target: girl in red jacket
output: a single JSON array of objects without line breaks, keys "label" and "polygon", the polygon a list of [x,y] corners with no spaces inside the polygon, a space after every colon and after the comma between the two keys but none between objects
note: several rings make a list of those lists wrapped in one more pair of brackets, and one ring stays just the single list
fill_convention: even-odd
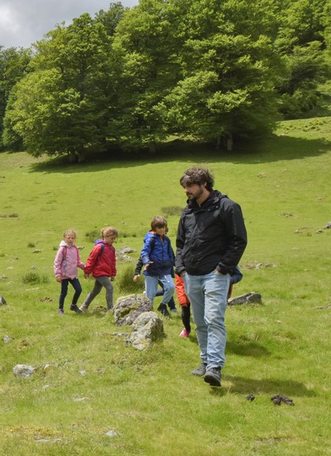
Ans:
[{"label": "girl in red jacket", "polygon": [[100,292],[103,286],[106,290],[106,294],[107,310],[112,310],[113,306],[113,287],[111,282],[113,281],[116,275],[116,261],[115,250],[112,244],[116,239],[118,235],[118,231],[114,228],[109,226],[102,229],[101,232],[102,240],[97,241],[88,258],[84,270],[85,279],[91,275],[95,278],[95,282],[93,290],[88,295],[80,308],[81,312],[86,312],[90,304],[93,300]]},{"label": "girl in red jacket", "polygon": [[178,300],[182,310],[181,313],[181,317],[184,327],[178,336],[182,337],[189,337],[191,331],[190,320],[190,303],[185,291],[183,278],[179,275],[175,273],[175,287]]}]

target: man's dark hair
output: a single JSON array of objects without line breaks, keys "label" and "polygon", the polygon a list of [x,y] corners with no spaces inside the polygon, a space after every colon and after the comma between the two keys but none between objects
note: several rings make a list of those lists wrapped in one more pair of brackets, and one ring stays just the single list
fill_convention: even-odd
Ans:
[{"label": "man's dark hair", "polygon": [[214,183],[214,179],[212,173],[208,169],[193,167],[186,170],[183,176],[181,177],[180,182],[181,186],[194,185],[192,184],[202,185],[206,184],[206,188],[208,191],[212,191]]}]

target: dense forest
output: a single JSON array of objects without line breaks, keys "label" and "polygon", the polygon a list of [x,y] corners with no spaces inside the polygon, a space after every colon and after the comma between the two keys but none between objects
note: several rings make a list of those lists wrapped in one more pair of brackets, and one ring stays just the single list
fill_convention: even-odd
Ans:
[{"label": "dense forest", "polygon": [[4,150],[26,150],[36,156],[43,154],[56,155],[67,154],[78,159],[101,152],[115,151],[119,154],[129,150],[153,150],[164,141],[175,138],[214,143],[216,147],[231,149],[236,141],[263,135],[271,131],[278,120],[309,116],[321,103],[320,85],[330,78],[331,0],[140,0],[139,6],[125,9],[120,2],[111,3],[108,10],[100,10],[93,18],[85,12],[68,26],[59,25],[29,49],[0,47],[0,147]]}]

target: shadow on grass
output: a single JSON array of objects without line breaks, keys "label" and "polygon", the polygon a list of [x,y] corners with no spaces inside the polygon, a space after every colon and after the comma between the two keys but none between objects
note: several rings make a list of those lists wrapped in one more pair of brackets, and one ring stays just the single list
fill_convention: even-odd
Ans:
[{"label": "shadow on grass", "polygon": [[245,343],[239,343],[231,341],[228,341],[226,347],[227,351],[237,355],[244,356],[261,357],[270,355],[271,353],[270,351],[261,345],[257,343],[253,342]]},{"label": "shadow on grass", "polygon": [[230,381],[230,386],[225,385],[225,388],[212,388],[211,394],[222,396],[230,392],[244,394],[246,395],[250,393],[257,395],[262,393],[271,395],[272,396],[277,394],[289,396],[302,396],[313,397],[317,394],[312,390],[307,389],[303,383],[291,380],[267,379],[253,379],[236,376],[224,376],[223,378],[224,382],[229,383]]},{"label": "shadow on grass", "polygon": [[202,160],[252,164],[273,162],[283,160],[290,160],[318,156],[325,153],[331,149],[331,142],[320,139],[304,139],[287,136],[280,136],[272,135],[262,140],[251,142],[247,141],[238,145],[231,153],[224,150],[216,150],[214,145],[209,144],[175,140],[169,143],[160,145],[154,153],[145,151],[127,152],[119,150],[113,150],[105,153],[87,157],[85,162],[73,164],[68,162],[65,157],[50,158],[49,160],[31,165],[30,172],[59,173],[70,173],[97,172],[102,170],[124,168],[132,168],[148,164],[173,161],[187,162],[188,166],[194,163],[198,163]]}]

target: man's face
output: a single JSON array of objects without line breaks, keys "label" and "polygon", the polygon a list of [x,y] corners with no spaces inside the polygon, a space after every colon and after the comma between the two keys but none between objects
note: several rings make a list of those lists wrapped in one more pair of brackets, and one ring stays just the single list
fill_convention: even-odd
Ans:
[{"label": "man's face", "polygon": [[196,184],[192,184],[190,185],[185,185],[184,188],[186,195],[190,200],[193,199],[199,200],[199,199],[203,194],[205,190],[205,186],[203,185]]}]

